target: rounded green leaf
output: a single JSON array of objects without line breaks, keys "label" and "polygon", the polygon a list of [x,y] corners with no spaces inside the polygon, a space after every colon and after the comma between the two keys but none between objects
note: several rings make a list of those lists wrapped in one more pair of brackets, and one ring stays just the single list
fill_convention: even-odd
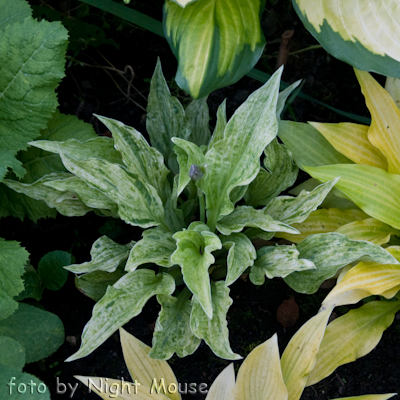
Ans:
[{"label": "rounded green leaf", "polygon": [[44,287],[51,290],[59,290],[65,283],[67,279],[68,275],[68,271],[62,267],[71,265],[71,254],[67,252],[63,251],[56,250],[48,253],[43,256],[39,262],[38,267],[38,272],[41,280]]},{"label": "rounded green leaf", "polygon": [[21,371],[25,364],[25,350],[23,346],[17,341],[11,338],[4,336],[0,336],[0,364],[15,368]]}]

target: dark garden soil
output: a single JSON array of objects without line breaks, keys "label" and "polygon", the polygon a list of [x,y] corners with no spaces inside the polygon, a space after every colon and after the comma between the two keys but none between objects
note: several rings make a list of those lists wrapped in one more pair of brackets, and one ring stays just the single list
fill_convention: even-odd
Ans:
[{"label": "dark garden soil", "polygon": [[[160,57],[166,78],[172,85],[172,90],[185,104],[190,100],[176,85],[173,80],[177,64],[165,39],[129,24],[81,3],[72,1],[49,2],[51,6],[67,12],[99,27],[120,46],[106,44],[68,52],[76,60],[69,62],[65,77],[58,90],[61,112],[75,115],[93,124],[99,135],[110,135],[105,127],[94,118],[94,113],[117,119],[145,134],[146,102],[151,77],[158,57]],[[257,68],[270,74],[274,71],[281,35],[286,30],[295,29],[289,51],[298,53],[288,56],[283,78],[288,84],[300,79],[304,79],[303,92],[334,107],[363,116],[369,116],[352,68],[329,55],[321,48],[299,52],[318,43],[303,27],[293,10],[289,0],[271,1],[266,3],[269,11],[264,14],[263,23],[268,43]],[[257,287],[244,277],[231,286],[231,297],[235,300],[228,313],[230,339],[233,350],[245,356],[256,346],[277,333],[281,352],[300,326],[315,314],[329,289],[320,289],[317,294],[310,296],[294,293],[281,279],[267,280],[263,286]],[[83,328],[90,318],[94,302],[75,289],[73,273],[69,275],[66,285],[58,292],[45,291],[41,304],[48,310],[58,315],[64,323],[67,340],[54,355],[37,363],[25,366],[25,371],[36,375],[49,386],[53,399],[70,399],[71,389],[64,394],[57,394],[57,382],[75,386],[73,375],[83,375],[130,379],[122,355],[117,332],[88,357],[69,363],[63,361],[78,349]],[[103,233],[122,244],[139,239],[141,231],[120,221],[89,214],[78,218],[68,218],[60,215],[55,219],[39,220],[36,224],[28,220],[22,222],[11,217],[1,220],[0,237],[10,240],[18,240],[31,253],[31,262],[35,267],[43,255],[52,250],[70,250],[78,263],[87,261],[92,243]],[[373,393],[387,393],[400,391],[400,320],[399,316],[385,333],[377,348],[364,358],[341,367],[329,377],[304,392],[302,399],[329,399]],[[204,343],[193,355],[180,360],[175,356],[169,361],[179,381],[183,383],[205,383],[209,386],[218,374],[230,362],[217,358]],[[213,118],[218,106],[226,97],[229,116],[261,83],[245,77],[236,84],[213,93],[209,97],[210,114]],[[325,108],[308,101],[297,98],[285,112],[283,119],[293,119],[304,122],[310,120],[330,122],[343,122],[349,120]],[[126,325],[125,329],[151,346],[152,330],[160,308],[154,297],[148,303],[141,314]],[[293,326],[284,328],[278,321],[276,315],[278,306],[292,296],[300,307],[299,317]],[[161,21],[162,16],[162,0],[132,1],[132,7]],[[136,87],[128,92],[127,82],[114,70],[100,67],[109,66],[107,59],[120,72],[130,65],[134,75],[127,69],[126,79]],[[88,392],[80,383],[72,399],[98,399],[97,395]],[[348,308],[343,307],[335,311],[339,315],[346,312]],[[45,1],[32,3],[46,7]],[[241,362],[235,362],[235,370],[239,368]],[[184,395],[185,400],[194,395]]]}]

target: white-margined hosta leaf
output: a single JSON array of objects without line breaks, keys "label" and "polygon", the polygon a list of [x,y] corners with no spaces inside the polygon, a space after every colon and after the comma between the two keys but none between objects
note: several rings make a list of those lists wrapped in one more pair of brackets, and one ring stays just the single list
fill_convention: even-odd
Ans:
[{"label": "white-margined hosta leaf", "polygon": [[217,228],[223,235],[229,235],[233,232],[238,232],[242,231],[244,227],[248,227],[259,228],[267,232],[286,232],[294,234],[299,233],[296,229],[285,223],[278,220],[274,220],[271,216],[266,214],[263,210],[257,210],[250,206],[237,206],[233,212],[219,220],[217,224]]},{"label": "white-margined hosta leaf", "polygon": [[214,257],[211,253],[216,250],[221,249],[222,245],[218,236],[211,232],[207,226],[198,222],[194,222],[189,226],[188,230],[177,232],[173,236],[177,243],[177,248],[170,258],[172,262],[181,266],[184,281],[186,285],[194,295],[201,305],[210,320],[213,315],[210,281],[208,269],[215,261]]},{"label": "white-margined hosta leaf", "polygon": [[224,134],[225,128],[227,124],[226,107],[226,99],[224,99],[224,100],[220,105],[218,108],[217,113],[217,120],[215,128],[211,137],[211,139],[208,145],[208,150],[209,150],[213,147],[215,143],[224,138]]},{"label": "white-margined hosta leaf", "polygon": [[324,0],[293,0],[295,10],[306,27],[325,49],[335,57],[359,69],[376,72],[388,76],[400,78],[399,64],[400,60],[400,11],[397,0],[387,0],[383,2],[379,0],[365,0],[361,3],[357,0],[338,1]]},{"label": "white-margined hosta leaf", "polygon": [[255,261],[250,273],[250,279],[253,284],[258,285],[262,285],[265,280],[265,276],[270,279],[276,277],[280,277],[284,278],[295,271],[311,270],[316,268],[313,262],[306,259],[299,259],[300,254],[294,245],[289,246],[267,246],[263,247],[257,251],[257,258]]},{"label": "white-margined hosta leaf", "polygon": [[176,249],[176,242],[173,238],[171,232],[166,232],[159,228],[153,228],[144,231],[142,235],[144,237],[136,243],[130,252],[128,260],[125,269],[127,271],[133,271],[140,265],[148,263],[154,263],[160,266],[166,267],[170,267],[174,264],[171,261],[171,255]]},{"label": "white-margined hosta leaf", "polygon": [[92,246],[90,253],[92,260],[81,264],[73,264],[64,268],[70,271],[77,274],[97,271],[114,272],[121,263],[126,260],[132,247],[131,243],[124,245],[119,244],[111,240],[111,239],[104,235],[95,241]]},{"label": "white-margined hosta leaf", "polygon": [[337,233],[323,233],[309,236],[302,242],[297,245],[297,249],[300,253],[300,257],[312,261],[315,265],[317,269],[299,272],[294,272],[283,279],[290,287],[298,292],[311,294],[316,292],[323,281],[334,276],[338,269],[346,265],[359,259],[369,261],[375,261],[384,264],[399,264],[399,262],[387,251],[381,247],[370,242],[349,240],[345,235]]},{"label": "white-margined hosta leaf", "polygon": [[256,251],[252,243],[248,237],[242,233],[233,233],[228,236],[221,235],[220,237],[223,247],[228,250],[227,263],[227,275],[225,281],[227,286],[228,286],[235,282],[246,269],[251,266],[256,258]]},{"label": "white-margined hosta leaf", "polygon": [[204,145],[208,145],[211,137],[209,126],[209,120],[210,120],[208,104],[207,103],[207,97],[198,100],[194,100],[185,108],[185,113],[192,127],[192,131],[190,137],[190,141],[194,143],[198,146]]},{"label": "white-margined hosta leaf", "polygon": [[113,164],[105,160],[95,158],[82,161],[70,157],[67,153],[60,152],[64,164],[68,170],[85,181],[89,185],[99,190],[105,195],[118,204],[118,212],[121,218],[126,222],[132,225],[137,225],[143,228],[154,226],[161,225],[167,230],[164,219],[164,208],[161,200],[155,188],[147,183],[140,181],[137,177],[132,175],[122,166],[118,164]]},{"label": "white-margined hosta leaf", "polygon": [[193,299],[193,306],[190,318],[190,324],[192,332],[199,338],[204,340],[215,354],[220,357],[226,359],[233,360],[242,359],[240,355],[233,353],[229,343],[229,332],[227,326],[226,314],[233,301],[229,296],[230,289],[225,286],[225,281],[211,282],[212,300],[212,305],[213,311],[211,320],[204,311],[203,308],[196,298]]},{"label": "white-margined hosta leaf", "polygon": [[265,148],[276,136],[277,128],[276,105],[280,79],[282,69],[279,69],[265,85],[251,94],[248,98],[236,111],[226,126],[224,133],[224,138],[218,141],[207,151],[206,156],[207,171],[203,179],[197,185],[206,193],[206,203],[208,223],[213,231],[220,216],[227,215],[233,211],[234,206],[230,200],[229,196],[233,188],[249,184],[258,174],[260,167],[260,157]]},{"label": "white-margined hosta leaf", "polygon": [[175,352],[181,358],[191,354],[197,349],[200,344],[201,340],[194,335],[190,328],[190,317],[192,309],[192,304],[189,299],[191,295],[190,290],[184,289],[177,298],[169,295],[157,295],[157,300],[161,306],[161,310],[157,319],[154,332],[152,346],[149,356],[156,359],[169,360]]},{"label": "white-margined hosta leaf", "polygon": [[192,3],[183,8],[171,0],[167,0],[164,4],[164,32],[171,48],[178,61],[178,69],[175,79],[178,85],[196,99],[204,97],[213,91],[236,82],[252,69],[261,55],[265,44],[265,39],[260,24],[260,17],[265,5],[265,0],[243,0],[239,3],[232,0],[203,0]]},{"label": "white-margined hosta leaf", "polygon": [[80,349],[65,361],[72,361],[87,356],[98,347],[120,327],[139,314],[146,303],[151,297],[157,294],[171,294],[175,289],[175,283],[173,278],[167,274],[162,273],[157,275],[151,270],[141,269],[129,273],[125,275],[112,286],[109,286],[105,295],[94,307],[92,317],[86,325],[82,334],[82,341]]}]

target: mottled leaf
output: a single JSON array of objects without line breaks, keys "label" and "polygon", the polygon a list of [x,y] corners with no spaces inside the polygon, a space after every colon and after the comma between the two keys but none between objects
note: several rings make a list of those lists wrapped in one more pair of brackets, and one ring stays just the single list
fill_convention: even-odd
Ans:
[{"label": "mottled leaf", "polygon": [[190,137],[190,141],[194,143],[198,146],[204,145],[208,145],[211,137],[209,126],[209,122],[210,118],[209,113],[209,109],[207,103],[207,98],[205,97],[198,100],[194,100],[185,108],[185,113],[191,125],[192,131]]}]

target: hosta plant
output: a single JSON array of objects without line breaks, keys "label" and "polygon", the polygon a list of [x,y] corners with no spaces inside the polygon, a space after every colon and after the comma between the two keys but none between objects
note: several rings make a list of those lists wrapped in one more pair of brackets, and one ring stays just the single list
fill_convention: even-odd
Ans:
[{"label": "hosta plant", "polygon": [[[103,117],[98,117],[112,133],[113,139],[101,137],[80,142],[76,140],[30,142],[33,146],[58,154],[69,173],[50,173],[31,185],[5,180],[6,184],[15,190],[37,198],[49,196],[59,199],[71,199],[60,212],[67,214],[81,208],[120,218],[129,224],[143,229],[142,240],[119,245],[104,235],[94,243],[91,252],[91,261],[66,267],[79,276],[76,286],[98,301],[94,307],[92,317],[84,329],[81,347],[68,361],[88,355],[120,327],[139,314],[149,298],[156,295],[161,308],[156,324],[150,357],[167,360],[175,353],[182,357],[193,353],[203,339],[218,356],[228,359],[241,358],[230,348],[226,316],[232,300],[229,296],[229,287],[249,268],[251,282],[262,285],[266,278],[283,277],[297,290],[307,293],[314,293],[323,281],[335,274],[338,269],[360,258],[385,264],[399,263],[389,252],[377,245],[363,241],[353,241],[338,232],[310,236],[301,245],[263,246],[257,250],[252,241],[259,238],[271,239],[275,232],[298,233],[290,224],[302,222],[324,199],[337,180],[320,185],[311,192],[303,191],[296,197],[278,195],[281,191],[292,185],[297,175],[297,167],[293,164],[290,151],[276,140],[279,116],[290,89],[278,94],[281,69],[262,87],[253,93],[227,122],[224,102],[219,108],[214,133],[210,135],[208,108],[204,100],[195,100],[184,110],[178,100],[171,96],[158,62],[151,84],[146,125],[152,147],[138,131],[120,122]],[[306,273],[311,270],[315,271],[311,278]]]}]

